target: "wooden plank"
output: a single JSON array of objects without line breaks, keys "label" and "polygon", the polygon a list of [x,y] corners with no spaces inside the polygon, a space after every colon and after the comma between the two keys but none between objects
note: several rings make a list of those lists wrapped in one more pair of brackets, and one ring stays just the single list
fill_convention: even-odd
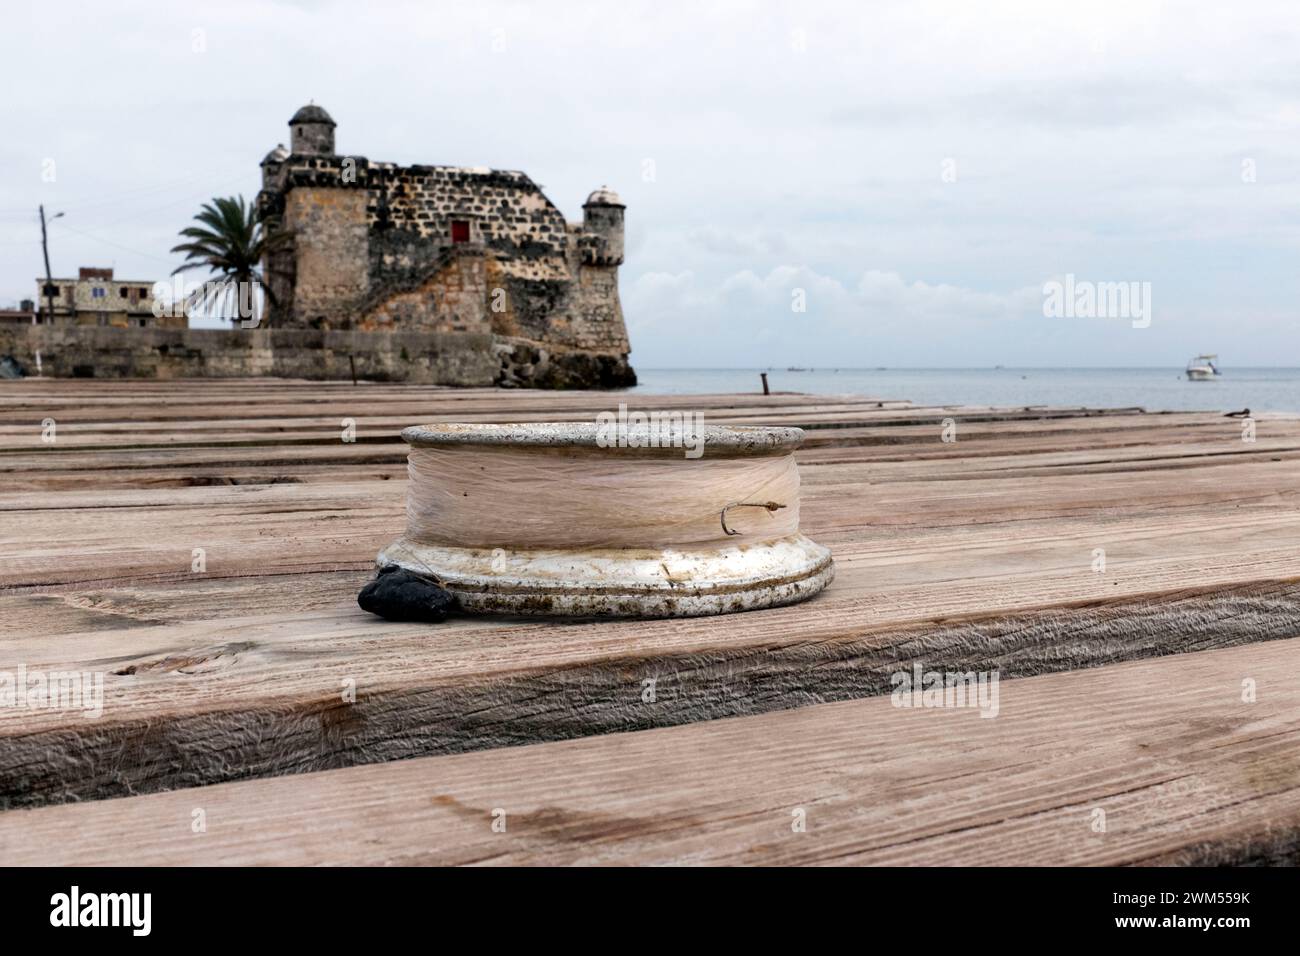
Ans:
[{"label": "wooden plank", "polygon": [[0,814],[0,853],[12,865],[442,865],[695,864],[1070,865],[1295,863],[1300,854],[1300,643],[1293,640],[999,683],[996,716],[987,720],[978,709],[899,708],[887,698],[814,706],[788,712],[475,754],[422,759],[124,799]]},{"label": "wooden plank", "polygon": [[[665,622],[651,629],[638,622],[569,625],[466,619],[453,628],[431,629],[366,620],[355,609],[288,612],[272,617],[70,634],[19,659],[28,669],[103,673],[104,715],[89,724],[76,710],[10,710],[0,717],[0,783],[7,806],[124,795],[236,779],[688,722],[886,693],[894,670],[940,657],[953,669],[1001,668],[1008,676],[1091,666],[1111,661],[1292,637],[1300,633],[1300,582],[1197,591],[1138,601],[1095,603],[910,624],[870,623],[873,608],[863,602],[776,610],[722,627],[709,620]],[[661,706],[646,710],[637,704],[645,679],[658,681]]]},{"label": "wooden plank", "polygon": [[[148,426],[179,447],[130,450],[117,445],[0,455],[7,477],[0,503],[0,667],[85,669],[105,673],[106,711],[89,732],[79,713],[0,711],[0,801],[14,805],[89,798],[744,714],[882,693],[890,670],[936,651],[966,668],[997,663],[1009,676],[1086,667],[1121,660],[1300,635],[1300,476],[1295,468],[1300,422],[1284,415],[1260,422],[1259,442],[1242,443],[1239,422],[1216,415],[1100,415],[1078,410],[965,410],[959,442],[948,444],[915,418],[944,410],[807,396],[775,396],[771,411],[802,409],[819,425],[814,446],[800,453],[805,483],[804,529],[836,551],[838,581],[813,604],[705,621],[572,623],[461,619],[438,628],[388,624],[360,613],[354,602],[375,553],[402,529],[404,446],[392,441],[345,446],[329,428],[302,425],[329,402],[354,403],[349,387],[256,383],[105,383],[56,393],[83,415],[87,435],[111,436],[121,423]],[[371,393],[443,418],[470,412],[506,420],[609,407],[612,396],[384,388]],[[305,441],[232,448],[214,444],[248,427],[253,406],[269,428],[295,429]],[[762,396],[675,396],[651,402],[762,415]],[[645,675],[670,674],[663,706],[651,715],[627,705]],[[191,573],[193,548],[205,549],[207,571]],[[344,707],[339,688],[353,681],[359,703]],[[197,413],[183,421],[170,416],[176,399]],[[1097,547],[1106,548],[1106,573],[1092,570]],[[375,418],[394,431],[404,421],[397,413]],[[239,410],[238,428],[220,418],[221,408]]]}]

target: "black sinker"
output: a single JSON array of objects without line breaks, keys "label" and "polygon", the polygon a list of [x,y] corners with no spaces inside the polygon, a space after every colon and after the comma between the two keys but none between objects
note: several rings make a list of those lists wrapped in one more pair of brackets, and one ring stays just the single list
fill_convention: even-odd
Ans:
[{"label": "black sinker", "polygon": [[358,604],[363,610],[393,621],[422,622],[436,623],[444,621],[448,615],[457,609],[456,596],[433,581],[395,565],[390,565],[381,569],[377,577],[365,585],[358,596]]}]

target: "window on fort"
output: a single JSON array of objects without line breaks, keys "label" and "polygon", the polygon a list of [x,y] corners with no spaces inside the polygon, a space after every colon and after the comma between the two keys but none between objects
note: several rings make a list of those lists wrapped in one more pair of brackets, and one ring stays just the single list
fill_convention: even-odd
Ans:
[{"label": "window on fort", "polygon": [[451,235],[453,243],[463,243],[470,241],[470,233],[469,222],[465,220],[453,220],[451,224]]},{"label": "window on fort", "polygon": [[128,298],[129,291],[127,287],[121,287],[119,291],[120,291],[120,298]]},{"label": "window on fort", "polygon": [[47,297],[52,297],[59,294],[59,290],[58,287],[52,284],[47,284],[43,286],[42,294]]}]

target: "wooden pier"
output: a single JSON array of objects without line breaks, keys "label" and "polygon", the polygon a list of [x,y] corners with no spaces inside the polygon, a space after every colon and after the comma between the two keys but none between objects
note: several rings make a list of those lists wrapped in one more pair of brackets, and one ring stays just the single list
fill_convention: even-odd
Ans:
[{"label": "wooden pier", "polygon": [[[0,705],[0,852],[8,863],[1238,863],[1300,860],[1300,416],[1258,415],[1252,427],[1219,413],[1155,413],[1134,409],[923,407],[885,397],[754,394],[663,397],[260,380],[150,381],[0,381],[0,675],[63,672],[102,674],[103,714],[67,707]],[[429,421],[586,421],[622,400],[639,409],[700,409],[709,423],[802,426],[803,529],[835,552],[837,580],[811,603],[714,619],[571,622],[462,617],[437,626],[387,623],[355,606],[377,551],[404,527],[405,453],[400,428]],[[970,708],[896,707],[894,675],[914,669],[999,674],[997,717]]]}]

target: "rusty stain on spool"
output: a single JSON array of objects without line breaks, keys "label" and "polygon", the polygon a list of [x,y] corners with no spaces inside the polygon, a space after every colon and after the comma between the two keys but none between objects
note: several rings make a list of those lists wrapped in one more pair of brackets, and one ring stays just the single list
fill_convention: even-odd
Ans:
[{"label": "rusty stain on spool", "polygon": [[[692,617],[779,606],[806,600],[825,588],[834,578],[834,564],[829,550],[797,532],[773,539],[668,548],[627,547],[560,549],[459,547],[402,537],[381,551],[376,561],[380,567],[396,565],[437,579],[458,598],[465,611],[545,616]],[[445,449],[494,447],[534,452],[543,450],[578,457],[628,456],[629,449],[602,447],[592,423],[438,424],[405,429],[402,437],[414,447],[431,446]],[[801,429],[739,426],[706,426],[702,432],[705,458],[737,458],[790,456],[803,440]],[[681,454],[680,448],[632,448],[635,457]]]}]

